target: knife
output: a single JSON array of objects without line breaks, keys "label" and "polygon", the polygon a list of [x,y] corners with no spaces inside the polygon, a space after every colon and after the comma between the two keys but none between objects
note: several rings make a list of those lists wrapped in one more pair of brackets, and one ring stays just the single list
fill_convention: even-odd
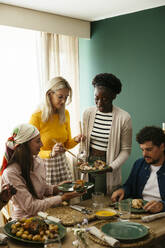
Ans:
[{"label": "knife", "polygon": [[92,210],[90,210],[82,206],[76,205],[70,205],[71,208],[75,210],[79,211],[85,214],[91,214],[92,212]]},{"label": "knife", "polygon": [[53,216],[50,216],[46,213],[41,211],[37,213],[37,215],[45,219],[47,219],[57,223],[60,223],[62,221],[60,219]]}]

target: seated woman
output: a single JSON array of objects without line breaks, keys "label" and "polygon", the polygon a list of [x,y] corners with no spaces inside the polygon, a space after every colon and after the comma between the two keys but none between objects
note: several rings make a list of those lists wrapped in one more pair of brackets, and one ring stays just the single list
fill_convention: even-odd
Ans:
[{"label": "seated woman", "polygon": [[58,195],[59,191],[57,185],[47,185],[45,178],[45,168],[43,163],[41,159],[37,156],[39,152],[42,145],[40,138],[40,134],[37,128],[29,124],[21,124],[14,129],[12,135],[8,140],[6,144],[6,148],[5,159],[4,158],[1,172],[2,176],[2,187],[6,184],[10,183],[17,189],[17,193],[11,199],[13,203],[13,209],[12,218],[15,219],[25,217],[36,216],[38,211],[45,211],[47,208],[52,207],[60,203],[65,200],[68,200],[79,195],[78,193],[74,192],[63,194],[62,196]]}]

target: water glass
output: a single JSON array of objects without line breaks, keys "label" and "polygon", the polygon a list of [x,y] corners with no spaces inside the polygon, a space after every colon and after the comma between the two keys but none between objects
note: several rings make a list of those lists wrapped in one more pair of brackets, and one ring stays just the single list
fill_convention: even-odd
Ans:
[{"label": "water glass", "polygon": [[120,214],[119,220],[122,221],[129,221],[131,213],[131,201],[128,199],[121,201],[118,202],[119,216]]},{"label": "water glass", "polygon": [[104,207],[104,193],[100,192],[95,192],[93,193],[92,194],[92,200],[93,208],[96,210],[100,209]]}]

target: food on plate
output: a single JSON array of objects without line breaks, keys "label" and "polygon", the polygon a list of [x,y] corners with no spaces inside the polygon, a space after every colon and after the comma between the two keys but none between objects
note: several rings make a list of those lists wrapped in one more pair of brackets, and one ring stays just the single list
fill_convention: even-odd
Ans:
[{"label": "food on plate", "polygon": [[85,163],[81,163],[79,168],[82,170],[91,170],[92,167],[90,166],[88,162],[83,162]]},{"label": "food on plate", "polygon": [[29,218],[23,218],[19,220],[11,225],[11,233],[16,236],[26,240],[37,241],[43,242],[48,239],[55,239],[58,235],[59,229],[58,225],[54,224],[47,224],[42,218],[38,217],[33,217]]},{"label": "food on plate", "polygon": [[79,191],[84,190],[85,181],[83,180],[76,180],[74,185],[73,188],[75,191]]},{"label": "food on plate", "polygon": [[87,162],[81,164],[79,168],[81,168],[79,169],[85,171],[94,170],[92,171],[99,170],[103,170],[106,165],[106,163],[104,161],[100,160],[96,160],[92,165]]},{"label": "food on plate", "polygon": [[136,209],[141,209],[143,206],[143,200],[141,199],[133,199],[132,202],[132,207]]},{"label": "food on plate", "polygon": [[106,164],[104,161],[100,160],[96,160],[94,163],[95,168],[96,168],[100,170],[104,169],[104,168]]}]

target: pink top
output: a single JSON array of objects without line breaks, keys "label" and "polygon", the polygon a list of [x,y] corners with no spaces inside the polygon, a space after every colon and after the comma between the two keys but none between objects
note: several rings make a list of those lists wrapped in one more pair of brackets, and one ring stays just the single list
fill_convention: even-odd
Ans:
[{"label": "pink top", "polygon": [[[45,168],[42,161],[39,157],[35,157],[34,160],[34,167],[33,171],[31,171],[30,175],[35,191],[37,195],[38,199],[34,198],[30,192],[29,192],[24,179],[21,174],[20,166],[16,163],[9,165],[4,171],[2,175],[2,186],[9,183],[13,185],[17,190],[17,193],[11,199],[13,204],[12,219],[16,219],[24,217],[36,216],[38,211],[45,211],[50,207],[52,207],[62,202],[61,196],[52,196],[53,194],[53,190],[54,186],[52,185],[48,185],[46,184],[45,175]],[[51,197],[46,197],[49,196]]]}]

